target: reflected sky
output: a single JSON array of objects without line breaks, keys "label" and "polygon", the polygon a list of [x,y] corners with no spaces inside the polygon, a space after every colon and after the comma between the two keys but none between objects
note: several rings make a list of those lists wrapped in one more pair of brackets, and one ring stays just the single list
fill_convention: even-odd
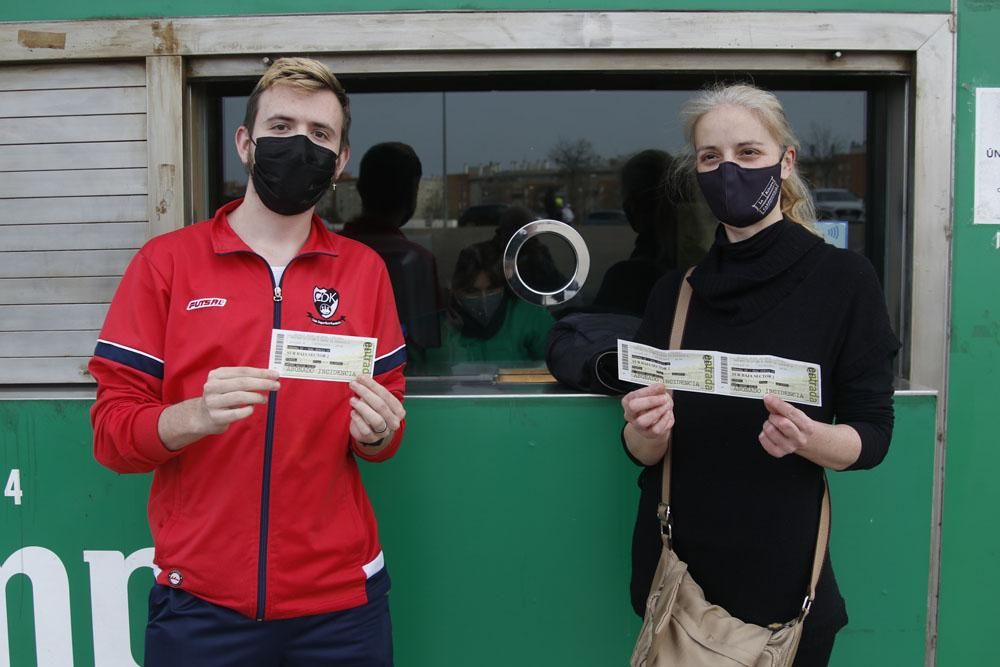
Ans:
[{"label": "reflected sky", "polygon": [[[352,155],[347,171],[355,174],[362,155],[371,146],[382,141],[400,141],[411,145],[420,157],[427,177],[441,176],[446,167],[449,174],[465,172],[465,167],[493,163],[507,169],[516,163],[545,161],[552,146],[559,140],[587,139],[601,158],[624,157],[647,148],[659,148],[676,153],[683,143],[678,111],[691,93],[682,91],[509,91],[437,93],[371,93],[351,95],[353,122],[351,133]],[[808,92],[777,92],[800,141],[807,141],[814,127],[824,128],[845,146],[865,141],[865,92],[839,91]],[[244,114],[246,97],[225,98],[223,106],[225,136],[232,137]],[[228,149],[224,160],[227,180],[244,174],[233,147]]]}]

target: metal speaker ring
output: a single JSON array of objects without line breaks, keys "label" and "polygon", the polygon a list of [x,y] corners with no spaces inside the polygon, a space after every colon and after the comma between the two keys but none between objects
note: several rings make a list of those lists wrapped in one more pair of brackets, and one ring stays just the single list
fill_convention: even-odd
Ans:
[{"label": "metal speaker ring", "polygon": [[[588,276],[590,265],[589,251],[583,238],[574,228],[562,222],[549,219],[531,221],[520,228],[508,241],[503,257],[503,267],[506,280],[516,295],[530,303],[543,306],[558,305],[570,300],[580,292]],[[520,272],[518,265],[518,256],[527,241],[542,234],[554,234],[567,242],[575,255],[576,264],[572,275],[565,284],[554,290],[543,290],[529,285]]]}]

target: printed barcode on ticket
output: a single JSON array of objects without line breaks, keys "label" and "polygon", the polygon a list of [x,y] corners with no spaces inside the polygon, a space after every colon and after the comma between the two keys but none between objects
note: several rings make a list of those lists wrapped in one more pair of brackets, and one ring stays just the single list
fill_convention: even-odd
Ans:
[{"label": "printed barcode on ticket", "polygon": [[280,333],[276,333],[274,351],[272,355],[272,364],[276,365],[281,363],[284,350],[284,334]]}]

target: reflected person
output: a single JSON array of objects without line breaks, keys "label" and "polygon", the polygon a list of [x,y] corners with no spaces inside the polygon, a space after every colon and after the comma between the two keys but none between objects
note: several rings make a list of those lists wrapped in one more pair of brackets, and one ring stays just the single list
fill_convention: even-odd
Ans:
[{"label": "reflected person", "polygon": [[555,188],[550,188],[546,191],[543,202],[546,218],[571,224],[576,217],[569,203],[563,195],[558,193]]},{"label": "reflected person", "polygon": [[432,252],[407,238],[401,229],[412,217],[416,209],[419,184],[422,174],[421,162],[412,147],[400,142],[386,142],[372,146],[361,159],[357,188],[362,204],[362,213],[346,224],[341,234],[366,244],[377,252],[385,262],[393,288],[398,314],[410,355],[414,356],[422,350],[440,345],[439,317],[442,302],[435,257]]},{"label": "reflected person", "polygon": [[636,234],[633,250],[628,258],[611,266],[605,274],[592,305],[593,312],[612,312],[642,316],[653,285],[667,271],[677,267],[678,222],[675,199],[669,186],[672,157],[664,151],[649,149],[634,155],[623,166],[620,177],[623,210],[631,227]]},{"label": "reflected person", "polygon": [[634,247],[629,257],[612,265],[605,274],[593,302],[588,306],[564,312],[550,332],[546,360],[550,372],[562,383],[588,393],[624,394],[634,387],[618,380],[617,339],[633,339],[653,286],[669,270],[677,267],[678,220],[674,190],[669,185],[673,159],[666,152],[651,149],[642,151],[628,159],[621,170],[622,207],[630,226],[636,233]]},{"label": "reflected person", "polygon": [[461,363],[486,363],[501,364],[543,360],[546,337],[553,321],[547,310],[516,298],[507,287],[501,268],[501,257],[493,242],[485,241],[466,247],[460,252],[453,274],[450,299],[442,330],[442,344],[440,348],[428,351],[425,372],[442,371]]}]

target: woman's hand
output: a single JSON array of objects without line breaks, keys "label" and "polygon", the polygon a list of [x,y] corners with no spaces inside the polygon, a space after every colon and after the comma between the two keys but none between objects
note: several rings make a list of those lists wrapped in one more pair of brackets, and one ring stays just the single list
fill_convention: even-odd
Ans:
[{"label": "woman's hand", "polygon": [[769,393],[763,399],[769,415],[758,438],[765,451],[773,457],[780,458],[790,454],[796,454],[818,465],[837,470],[845,469],[857,460],[861,449],[861,441],[857,431],[849,425],[843,424],[833,425],[813,420],[795,406]]},{"label": "woman's hand", "polygon": [[673,403],[672,397],[664,385],[656,384],[636,390],[625,395],[622,400],[624,417],[627,422],[624,433],[626,445],[635,458],[646,465],[653,465],[663,458],[669,441],[669,436],[674,423]]},{"label": "woman's hand", "polygon": [[763,400],[769,414],[758,437],[761,444],[767,453],[776,458],[780,458],[789,454],[798,453],[806,444],[815,431],[816,423],[804,413],[789,403],[772,394],[767,394]]},{"label": "woman's hand", "polygon": [[673,404],[672,398],[665,386],[661,384],[656,384],[636,390],[625,395],[622,400],[625,420],[632,425],[635,432],[642,437],[649,439],[658,439],[668,434],[674,423]]}]

